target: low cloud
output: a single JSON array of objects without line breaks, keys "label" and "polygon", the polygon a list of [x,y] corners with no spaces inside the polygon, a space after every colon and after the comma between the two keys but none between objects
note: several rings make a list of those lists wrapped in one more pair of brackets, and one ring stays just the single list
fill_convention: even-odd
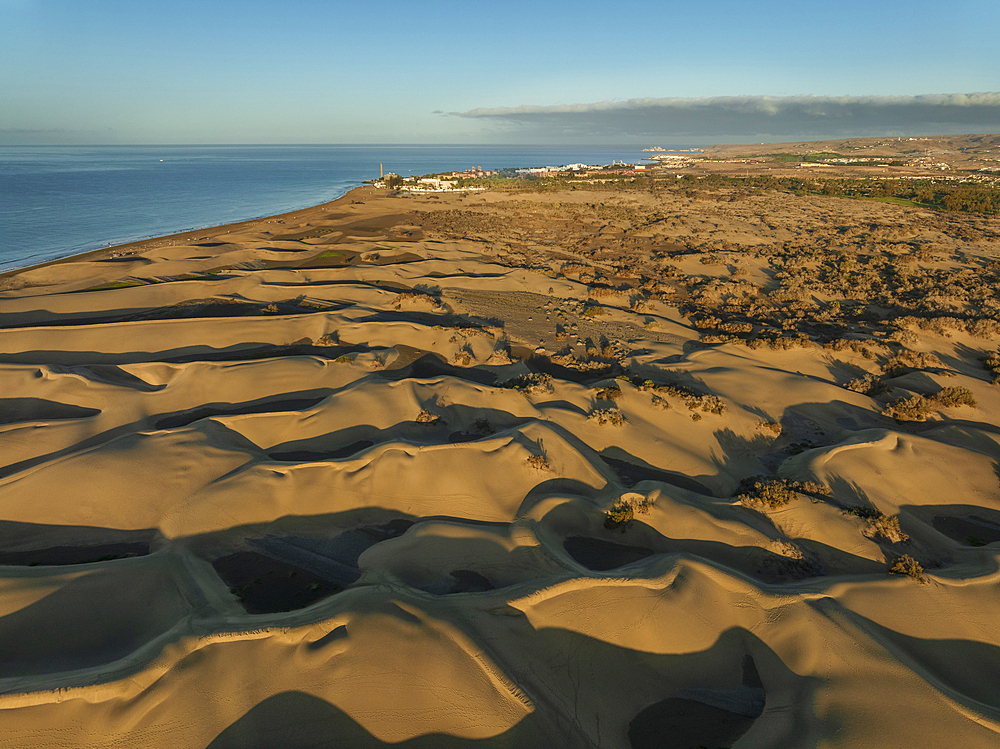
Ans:
[{"label": "low cloud", "polygon": [[626,139],[671,138],[702,142],[757,140],[779,137],[792,139],[850,137],[868,135],[1000,132],[1000,92],[908,96],[742,96],[699,98],[650,98],[568,105],[483,108],[450,114],[491,123],[515,135],[560,136],[576,140],[615,137]]}]

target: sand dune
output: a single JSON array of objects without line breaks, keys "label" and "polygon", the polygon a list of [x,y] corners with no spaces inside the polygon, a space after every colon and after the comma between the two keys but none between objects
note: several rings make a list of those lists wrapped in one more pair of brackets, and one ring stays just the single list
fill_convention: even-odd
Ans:
[{"label": "sand dune", "polygon": [[[1000,743],[1000,564],[1000,394],[981,363],[997,340],[910,325],[914,338],[846,328],[841,344],[812,330],[788,344],[813,318],[791,313],[785,341],[763,346],[730,336],[687,304],[730,304],[740,283],[781,286],[763,245],[792,242],[812,217],[842,212],[856,223],[903,222],[913,209],[827,198],[788,198],[787,225],[776,219],[782,205],[710,203],[691,196],[589,191],[426,197],[363,188],[334,203],[281,217],[164,238],[7,275],[0,310],[0,747],[678,747],[994,746]],[[713,222],[744,274],[694,254],[692,235],[658,229],[678,222]],[[993,218],[977,225],[983,241],[961,246],[962,262],[1000,257],[1000,233]],[[921,419],[893,418],[889,402],[921,394]],[[918,579],[889,571],[903,555],[919,563]],[[647,268],[673,256],[673,270]]]}]

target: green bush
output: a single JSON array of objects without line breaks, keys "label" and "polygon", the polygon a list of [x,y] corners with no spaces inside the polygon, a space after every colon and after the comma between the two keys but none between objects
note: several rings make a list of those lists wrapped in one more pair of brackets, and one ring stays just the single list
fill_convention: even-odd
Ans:
[{"label": "green bush", "polygon": [[805,494],[819,497],[827,496],[831,493],[829,488],[822,484],[810,481],[800,482],[788,479],[772,478],[757,476],[743,479],[738,490],[737,497],[743,505],[757,509],[763,507],[769,509],[775,509],[786,505],[800,494]]},{"label": "green bush", "polygon": [[618,529],[624,532],[637,513],[644,514],[648,513],[653,504],[653,500],[647,497],[640,498],[636,497],[621,497],[616,502],[605,514],[604,526],[609,530],[614,530]]}]

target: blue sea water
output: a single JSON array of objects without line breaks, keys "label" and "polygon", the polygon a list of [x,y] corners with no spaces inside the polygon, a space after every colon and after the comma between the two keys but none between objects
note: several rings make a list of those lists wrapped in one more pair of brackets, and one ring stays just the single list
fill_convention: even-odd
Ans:
[{"label": "blue sea water", "polygon": [[473,167],[496,168],[562,165],[575,162],[607,164],[615,160],[637,162],[645,155],[637,147],[385,146],[299,146],[0,146],[0,270],[27,266],[110,245],[290,211],[334,200],[365,180],[378,178],[380,166],[404,176]]}]

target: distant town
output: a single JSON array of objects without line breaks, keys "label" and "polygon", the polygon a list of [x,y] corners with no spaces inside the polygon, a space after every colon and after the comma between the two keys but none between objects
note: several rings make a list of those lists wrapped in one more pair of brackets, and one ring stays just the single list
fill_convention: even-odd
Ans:
[{"label": "distant town", "polygon": [[[703,178],[727,175],[733,178],[769,177],[787,180],[799,180],[807,191],[817,191],[816,180],[851,180],[865,184],[876,182],[903,183],[914,180],[942,183],[983,185],[995,189],[1000,183],[1000,147],[995,136],[953,136],[945,137],[848,139],[822,142],[823,150],[816,150],[820,143],[763,144],[736,146],[715,146],[670,151],[658,146],[644,148],[641,163],[618,161],[601,165],[580,163],[501,169],[472,168],[435,174],[404,176],[387,172],[371,184],[411,192],[473,191],[491,189],[517,189],[521,181],[535,182],[556,178],[570,184],[600,184],[607,181],[626,182],[642,179]],[[840,187],[835,185],[825,190],[840,193]],[[899,192],[896,187],[885,194]]]},{"label": "distant town", "polygon": [[647,159],[651,164],[638,164],[616,161],[606,165],[594,165],[579,163],[556,166],[547,166],[516,168],[498,170],[484,169],[480,166],[460,171],[454,171],[430,175],[403,177],[394,173],[386,173],[374,183],[378,185],[422,192],[433,192],[459,190],[485,190],[487,186],[484,181],[507,179],[534,180],[559,177],[566,178],[583,178],[590,182],[599,182],[602,177],[615,178],[648,175],[654,170],[660,171],[666,166],[677,169],[693,166],[692,158],[686,156],[666,155],[657,155]]}]

